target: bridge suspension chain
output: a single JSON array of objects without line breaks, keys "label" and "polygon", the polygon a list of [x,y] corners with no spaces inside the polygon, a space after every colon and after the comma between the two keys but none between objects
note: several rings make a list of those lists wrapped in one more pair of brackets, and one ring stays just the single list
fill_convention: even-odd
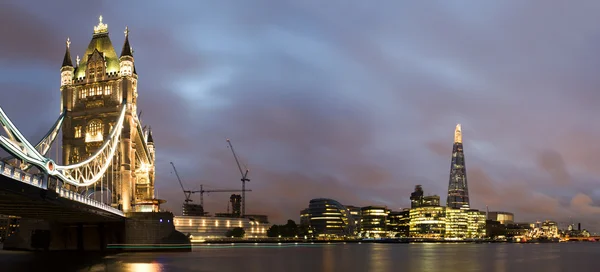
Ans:
[{"label": "bridge suspension chain", "polygon": [[13,124],[0,107],[0,123],[6,132],[8,137],[0,135],[0,147],[4,149],[16,158],[20,159],[25,163],[34,165],[50,175],[58,178],[64,182],[79,187],[84,187],[94,184],[102,178],[108,168],[111,164],[120,142],[125,115],[128,105],[124,102],[117,122],[110,133],[109,137],[93,155],[81,162],[70,165],[57,165],[50,159],[44,156],[47,150],[58,133],[57,124],[62,123],[63,115],[57,122],[54,127],[50,132],[40,143],[41,151],[33,147]]}]

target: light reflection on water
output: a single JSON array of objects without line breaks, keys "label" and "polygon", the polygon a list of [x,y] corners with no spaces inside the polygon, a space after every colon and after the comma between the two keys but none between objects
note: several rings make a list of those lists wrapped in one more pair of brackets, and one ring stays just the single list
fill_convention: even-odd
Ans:
[{"label": "light reflection on water", "polygon": [[600,252],[600,243],[521,244],[366,244],[340,244],[304,246],[288,246],[202,247],[196,248],[190,253],[127,253],[108,256],[99,256],[88,253],[82,255],[58,253],[36,253],[0,251],[0,271],[133,271],[137,272],[174,271],[233,271],[256,272],[279,271],[289,272],[322,271],[375,271],[436,271],[455,272],[472,271],[509,272],[551,271],[594,271],[598,271],[596,263],[597,257]]}]

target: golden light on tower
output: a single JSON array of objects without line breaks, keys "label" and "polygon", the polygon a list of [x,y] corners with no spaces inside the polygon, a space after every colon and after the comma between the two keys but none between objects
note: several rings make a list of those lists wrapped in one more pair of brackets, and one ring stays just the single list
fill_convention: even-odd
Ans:
[{"label": "golden light on tower", "polygon": [[98,25],[94,27],[94,34],[100,33],[104,33],[108,31],[108,26],[101,21],[103,21],[103,17],[101,16],[99,16],[99,21]]},{"label": "golden light on tower", "polygon": [[457,124],[455,129],[454,140],[455,143],[462,143],[462,135],[461,124]]}]

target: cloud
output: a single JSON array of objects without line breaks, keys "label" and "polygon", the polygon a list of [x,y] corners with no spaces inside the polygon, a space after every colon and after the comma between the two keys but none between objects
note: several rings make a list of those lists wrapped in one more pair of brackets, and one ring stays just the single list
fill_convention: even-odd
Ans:
[{"label": "cloud", "polygon": [[558,185],[567,185],[571,183],[569,174],[564,161],[562,157],[558,152],[551,150],[544,150],[539,156],[539,163],[541,168],[547,172]]},{"label": "cloud", "polygon": [[581,193],[579,193],[573,197],[570,204],[572,209],[576,212],[580,213],[581,214],[590,215],[599,214],[600,212],[600,206],[598,206],[594,205],[593,201],[588,195]]},{"label": "cloud", "polygon": [[[139,76],[139,105],[145,125],[152,125],[157,146],[157,183],[159,195],[170,200],[165,207],[178,213],[183,199],[169,162],[175,162],[187,186],[197,188],[201,184],[222,188],[240,188],[239,173],[225,139],[231,138],[240,158],[252,168],[248,211],[268,213],[276,223],[295,218],[312,197],[328,197],[356,205],[384,204],[394,208],[406,207],[414,184],[422,184],[427,193],[446,195],[452,135],[456,123],[463,124],[468,177],[473,207],[509,210],[524,220],[551,219],[562,220],[577,208],[590,213],[582,198],[580,192],[596,197],[590,190],[598,176],[600,130],[591,121],[599,114],[596,105],[600,80],[596,74],[600,60],[593,58],[599,45],[597,2],[583,2],[574,4],[506,2],[466,6],[451,2],[429,3],[382,2],[377,5],[355,3],[342,6],[310,1],[256,1],[251,4],[220,2],[187,2],[176,6],[161,3],[109,5],[100,1],[94,4],[52,3],[3,3],[0,14],[1,35],[10,38],[0,40],[0,70],[3,74],[0,104],[31,140],[53,123],[59,106],[59,68],[64,52],[64,38],[71,36],[73,55],[80,54],[89,40],[98,15],[103,14],[118,52],[124,38],[120,32],[126,25],[130,28]],[[226,210],[228,195],[213,194],[205,199],[210,211]]]}]

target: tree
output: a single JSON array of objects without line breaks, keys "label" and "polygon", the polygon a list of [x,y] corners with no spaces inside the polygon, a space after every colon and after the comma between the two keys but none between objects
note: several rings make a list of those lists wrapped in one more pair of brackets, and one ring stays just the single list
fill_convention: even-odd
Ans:
[{"label": "tree", "polygon": [[267,230],[267,236],[270,237],[278,237],[280,234],[279,226],[274,224]]},{"label": "tree", "polygon": [[243,238],[245,234],[245,230],[244,229],[239,227],[236,227],[226,232],[226,236],[229,237]]}]

